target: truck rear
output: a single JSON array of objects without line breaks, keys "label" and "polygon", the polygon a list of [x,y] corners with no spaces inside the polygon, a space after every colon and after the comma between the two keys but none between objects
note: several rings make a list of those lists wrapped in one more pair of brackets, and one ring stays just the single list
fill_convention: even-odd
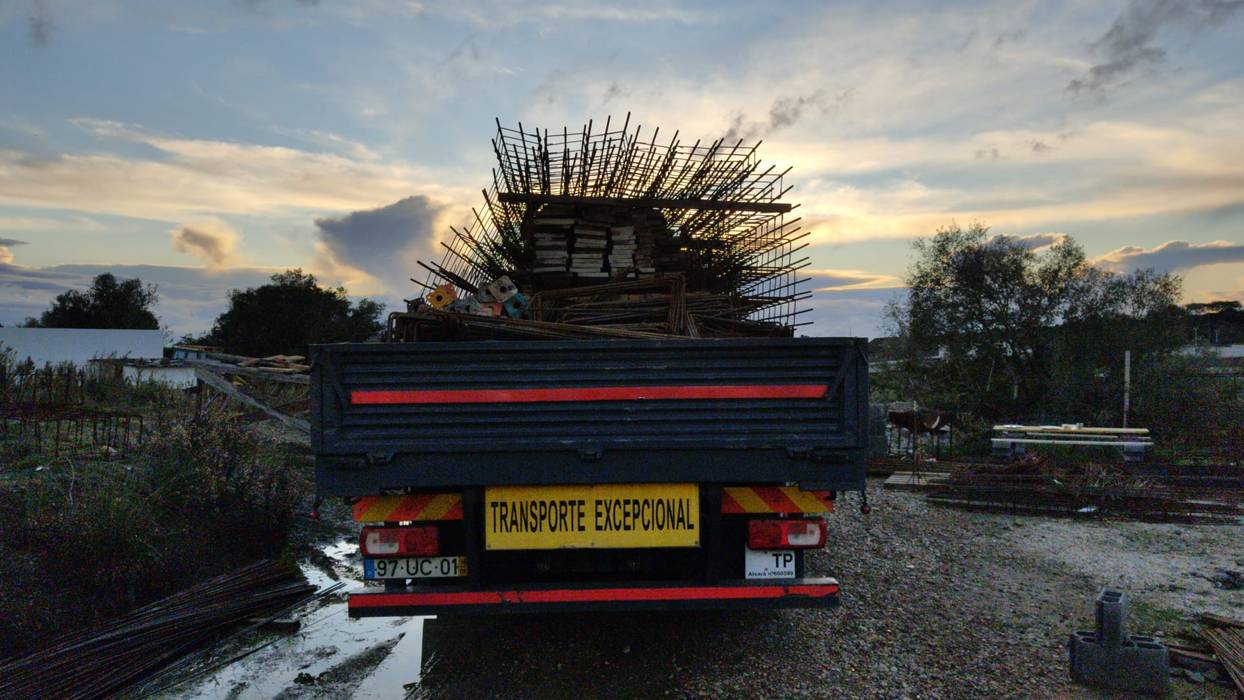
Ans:
[{"label": "truck rear", "polygon": [[312,348],[312,435],[320,494],[347,498],[361,527],[359,541],[368,588],[349,597],[350,616],[694,607],[824,607],[838,604],[839,582],[807,573],[804,556],[827,542],[826,518],[843,492],[864,489],[868,399],[865,342],[858,338],[763,338],[410,342],[323,345]]}]

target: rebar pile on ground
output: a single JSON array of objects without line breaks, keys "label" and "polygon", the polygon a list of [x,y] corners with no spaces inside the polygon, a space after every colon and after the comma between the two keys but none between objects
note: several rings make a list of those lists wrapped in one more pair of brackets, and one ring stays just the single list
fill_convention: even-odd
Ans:
[{"label": "rebar pile on ground", "polygon": [[448,283],[469,294],[502,274],[511,277],[525,293],[675,274],[685,277],[689,299],[698,298],[713,309],[705,315],[712,334],[773,335],[773,326],[796,327],[797,303],[811,296],[799,288],[809,280],[796,274],[809,264],[807,257],[795,258],[807,245],[797,219],[785,219],[793,207],[778,200],[789,191],[782,179],[788,171],[765,165],[756,157],[759,144],[744,146],[741,140],[683,143],[678,135],[659,141],[659,129],[631,128],[629,114],[620,129],[609,119],[599,131],[590,122],[578,132],[512,129],[500,125],[493,143],[497,161],[492,184],[484,193],[485,204],[464,229],[454,228],[441,263],[420,263],[429,273],[424,285],[431,288]]},{"label": "rebar pile on ground", "polygon": [[933,502],[975,509],[1129,517],[1162,520],[1233,520],[1244,516],[1244,469],[1226,468],[1213,475],[1185,474],[1176,466],[1148,465],[1144,471],[1127,465],[1073,462],[1057,464],[1035,457],[1011,463],[985,463],[953,465],[944,482],[929,489],[925,496]]},{"label": "rebar pile on ground", "polygon": [[199,584],[137,610],[105,626],[66,636],[31,654],[0,663],[0,697],[96,698],[110,696],[152,675],[165,666],[208,643],[234,627],[254,618],[272,614],[308,598],[316,589],[306,583],[297,569],[269,561],[261,561]]},{"label": "rebar pile on ground", "polygon": [[1234,683],[1238,694],[1244,694],[1244,622],[1225,618],[1203,615],[1201,620],[1209,624],[1199,632],[1213,649],[1216,657],[1226,670]]}]

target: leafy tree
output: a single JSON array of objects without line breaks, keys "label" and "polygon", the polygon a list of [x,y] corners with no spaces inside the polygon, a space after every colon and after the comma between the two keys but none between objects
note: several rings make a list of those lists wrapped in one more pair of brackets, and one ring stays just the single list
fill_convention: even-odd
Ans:
[{"label": "leafy tree", "polygon": [[933,238],[915,242],[916,259],[907,272],[908,298],[892,305],[887,313],[897,336],[898,371],[889,378],[893,393],[943,408],[965,410],[986,421],[1026,419],[1099,422],[1117,422],[1120,416],[1123,351],[1132,350],[1134,359],[1168,355],[1182,340],[1179,309],[1180,279],[1146,270],[1121,276],[1090,265],[1082,248],[1069,237],[1039,252],[1010,237],[990,237],[987,228],[977,223],[966,230],[954,225],[939,230]]},{"label": "leafy tree", "polygon": [[159,321],[150,309],[158,300],[156,285],[144,285],[140,279],[117,280],[111,273],[104,273],[95,277],[91,287],[85,291],[71,290],[57,296],[50,308],[42,313],[39,319],[28,318],[23,325],[27,327],[72,328],[148,329],[159,329]]},{"label": "leafy tree", "polygon": [[1184,309],[1188,315],[1188,324],[1191,328],[1191,341],[1197,343],[1208,343],[1214,345],[1220,345],[1244,343],[1244,308],[1239,301],[1224,300],[1205,303],[1194,303],[1186,305]]},{"label": "leafy tree", "polygon": [[384,305],[365,298],[351,305],[344,288],[321,288],[312,274],[293,269],[272,276],[271,283],[248,289],[230,291],[230,308],[218,317],[205,342],[224,347],[227,352],[244,355],[263,356],[278,354],[306,354],[309,344],[348,341],[362,341],[382,328],[380,320]]}]

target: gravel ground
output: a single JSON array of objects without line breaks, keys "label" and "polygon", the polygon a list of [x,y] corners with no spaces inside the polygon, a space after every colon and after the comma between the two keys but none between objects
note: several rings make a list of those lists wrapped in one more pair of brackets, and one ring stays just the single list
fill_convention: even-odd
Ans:
[{"label": "gravel ground", "polygon": [[[842,606],[835,610],[655,614],[573,614],[436,620],[425,626],[423,692],[430,697],[584,697],[1091,698],[1109,697],[1069,683],[1065,643],[1071,629],[1092,627],[1092,600],[1104,585],[1122,588],[1132,601],[1131,632],[1173,634],[1188,626],[1185,617],[1207,609],[1244,618],[1244,591],[1218,590],[1199,574],[1212,575],[1215,566],[1244,569],[1244,527],[1092,522],[973,513],[927,505],[917,494],[881,490],[879,481],[870,484],[871,516],[860,516],[850,500],[830,520],[831,545],[810,559],[810,574],[838,576],[843,586]],[[1178,679],[1175,698],[1232,698],[1230,689]]]}]

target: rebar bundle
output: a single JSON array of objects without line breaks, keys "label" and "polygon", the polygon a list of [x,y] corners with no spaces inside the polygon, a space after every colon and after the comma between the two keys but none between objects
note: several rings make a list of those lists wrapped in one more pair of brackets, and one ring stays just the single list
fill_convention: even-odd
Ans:
[{"label": "rebar bundle", "polygon": [[677,132],[668,140],[660,136],[660,130],[631,126],[629,113],[619,128],[610,117],[601,129],[591,122],[574,132],[503,127],[498,119],[493,146],[497,161],[483,203],[466,227],[451,227],[453,236],[440,263],[424,264],[429,289],[447,283],[471,294],[491,280],[508,274],[526,293],[674,274],[685,277],[688,294],[720,295],[718,306],[723,322],[763,322],[765,326],[795,327],[797,303],[811,295],[799,289],[809,279],[797,277],[809,260],[796,255],[807,246],[797,218],[786,218],[793,206],[779,200],[791,189],[783,184],[787,170],[762,163],[757,156],[758,146],[724,140],[684,142]]},{"label": "rebar bundle", "polygon": [[199,648],[226,631],[253,618],[281,610],[307,598],[316,588],[307,584],[295,568],[268,561],[261,561],[199,584],[137,610],[105,626],[66,636],[35,652],[0,664],[0,697],[93,698],[108,697],[152,675],[170,663]]}]

